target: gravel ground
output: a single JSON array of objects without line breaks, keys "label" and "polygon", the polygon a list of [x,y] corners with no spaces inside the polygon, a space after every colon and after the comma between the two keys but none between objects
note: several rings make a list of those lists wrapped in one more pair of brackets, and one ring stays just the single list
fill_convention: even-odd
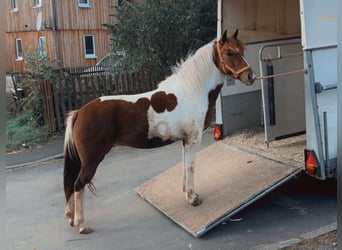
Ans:
[{"label": "gravel ground", "polygon": [[336,230],[335,230],[319,236],[311,239],[304,240],[296,244],[286,247],[280,249],[284,250],[333,250],[337,250],[337,239]]}]

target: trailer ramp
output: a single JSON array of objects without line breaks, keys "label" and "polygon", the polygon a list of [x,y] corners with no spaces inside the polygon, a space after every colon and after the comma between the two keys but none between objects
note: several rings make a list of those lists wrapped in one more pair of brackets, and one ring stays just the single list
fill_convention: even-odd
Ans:
[{"label": "trailer ramp", "polygon": [[223,141],[219,141],[209,146],[198,153],[197,157],[195,173],[195,189],[203,200],[202,204],[196,207],[191,206],[185,199],[185,195],[181,189],[182,166],[179,164],[169,169],[136,188],[136,192],[144,199],[194,236],[199,237],[231,217],[246,207],[288,180],[301,171],[298,167],[283,163],[279,161],[261,156],[252,151],[229,145]]}]

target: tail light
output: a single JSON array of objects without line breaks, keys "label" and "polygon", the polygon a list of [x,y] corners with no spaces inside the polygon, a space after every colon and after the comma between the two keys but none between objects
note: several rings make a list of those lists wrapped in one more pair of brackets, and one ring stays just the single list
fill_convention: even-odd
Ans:
[{"label": "tail light", "polygon": [[221,125],[215,125],[214,132],[214,139],[217,141],[222,139]]},{"label": "tail light", "polygon": [[318,162],[315,152],[311,150],[305,150],[305,169],[308,174],[313,175],[317,175],[319,163]]}]

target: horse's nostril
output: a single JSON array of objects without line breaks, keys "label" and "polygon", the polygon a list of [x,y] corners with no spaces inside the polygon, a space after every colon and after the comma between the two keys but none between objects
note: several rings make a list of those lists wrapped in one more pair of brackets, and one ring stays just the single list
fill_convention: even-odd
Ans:
[{"label": "horse's nostril", "polygon": [[252,82],[254,82],[256,78],[256,76],[254,72],[254,71],[251,70],[248,75],[248,79]]}]

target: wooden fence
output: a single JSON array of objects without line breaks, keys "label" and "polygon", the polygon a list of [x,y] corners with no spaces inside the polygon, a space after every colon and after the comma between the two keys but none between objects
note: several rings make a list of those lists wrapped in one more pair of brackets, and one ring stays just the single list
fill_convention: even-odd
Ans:
[{"label": "wooden fence", "polygon": [[157,85],[157,81],[153,80],[150,73],[142,72],[118,75],[104,74],[95,74],[86,72],[81,74],[69,74],[61,80],[39,80],[39,86],[43,96],[44,108],[44,119],[45,123],[48,127],[50,132],[64,131],[65,125],[65,120],[69,111],[78,109],[89,101],[101,96],[106,95],[136,94],[155,89]]}]

